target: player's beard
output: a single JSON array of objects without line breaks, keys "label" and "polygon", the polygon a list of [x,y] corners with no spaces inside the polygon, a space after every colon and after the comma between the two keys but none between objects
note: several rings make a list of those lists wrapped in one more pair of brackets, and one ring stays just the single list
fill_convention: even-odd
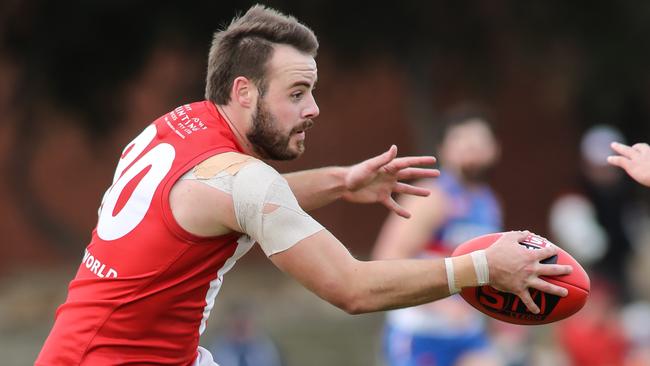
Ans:
[{"label": "player's beard", "polygon": [[304,131],[313,125],[313,120],[307,120],[300,125],[295,127],[288,134],[283,134],[277,127],[278,123],[274,115],[270,112],[262,98],[259,97],[256,110],[252,117],[252,125],[251,130],[247,133],[247,137],[258,155],[262,158],[276,160],[291,160],[300,156],[304,151],[304,139],[297,142],[296,150],[292,151],[289,146],[291,137],[295,132]]}]

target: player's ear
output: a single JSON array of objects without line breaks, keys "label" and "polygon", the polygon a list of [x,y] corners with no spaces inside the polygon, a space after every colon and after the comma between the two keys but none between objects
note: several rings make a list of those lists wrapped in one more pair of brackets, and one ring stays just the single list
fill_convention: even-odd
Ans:
[{"label": "player's ear", "polygon": [[256,105],[256,101],[257,89],[254,83],[249,79],[243,76],[238,76],[233,82],[233,86],[231,92],[231,97],[240,105],[245,108],[249,108]]}]

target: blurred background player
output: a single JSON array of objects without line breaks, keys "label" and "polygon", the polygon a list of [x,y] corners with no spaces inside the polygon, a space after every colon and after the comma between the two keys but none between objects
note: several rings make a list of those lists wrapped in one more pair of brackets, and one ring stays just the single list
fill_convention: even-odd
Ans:
[{"label": "blurred background player", "polygon": [[557,338],[569,364],[573,366],[599,366],[624,365],[626,357],[630,349],[623,325],[619,316],[620,306],[616,300],[614,287],[611,283],[602,281],[598,278],[592,278],[589,299],[584,308],[573,316],[555,325]]},{"label": "blurred background player", "polygon": [[[638,300],[623,307],[621,316],[623,325],[629,340],[630,350],[626,359],[626,364],[630,366],[650,365],[650,326],[650,293],[641,289]],[[629,146],[618,140],[610,143],[611,148],[618,154],[607,157],[607,162],[612,165],[624,169],[631,178],[646,187],[650,187],[650,146],[646,143],[639,143]],[[637,278],[636,283],[642,285],[647,281],[648,247],[647,239],[644,247],[640,247],[636,256]]]},{"label": "blurred background player", "polygon": [[[615,166],[626,167],[631,177],[643,184],[645,177],[650,176],[649,170],[643,171],[644,144],[637,144],[632,147],[614,141],[625,141],[623,134],[615,125],[599,124],[590,127],[582,134],[580,142],[580,174],[576,190],[562,195],[552,203],[549,218],[549,226],[554,240],[572,254],[587,270],[592,280],[590,298],[584,308],[574,316],[555,325],[557,340],[569,364],[577,366],[589,366],[650,364],[646,354],[649,343],[644,331],[634,325],[647,317],[648,304],[637,278],[648,278],[639,274],[648,262],[647,240],[638,228],[647,227],[647,215],[634,195],[634,188],[623,172]],[[611,149],[622,154],[618,156],[611,156]],[[650,162],[650,154],[645,153],[645,160]],[[646,163],[646,169],[650,168],[650,164]]]},{"label": "blurred background player", "polygon": [[[403,196],[400,203],[413,214],[409,221],[394,215],[388,217],[380,233],[373,253],[374,259],[389,259],[423,257],[448,257],[458,245],[473,237],[502,230],[502,212],[498,201],[486,180],[489,172],[499,158],[500,152],[499,145],[487,120],[479,111],[470,106],[462,106],[450,111],[446,119],[446,126],[438,152],[442,175],[436,180],[420,180],[419,185],[431,190],[431,195],[425,199],[415,200]],[[388,312],[384,338],[386,362],[391,366],[422,365],[450,366],[455,365],[503,365],[487,338],[485,317],[470,306],[460,297],[455,296],[434,303]]]},{"label": "blurred background player", "polygon": [[591,275],[599,277],[604,281],[612,282],[610,294],[624,302],[629,301],[632,296],[626,269],[632,249],[633,235],[630,229],[630,223],[634,214],[634,201],[632,188],[622,172],[607,163],[607,157],[611,154],[610,145],[613,141],[624,141],[623,135],[619,129],[611,125],[600,124],[590,127],[582,134],[580,142],[580,167],[576,186],[568,193],[562,194],[554,201],[550,211],[550,228],[555,241],[575,256]]},{"label": "blurred background player", "polygon": [[232,305],[229,312],[225,315],[226,323],[208,348],[214,356],[214,360],[221,366],[279,366],[283,364],[279,348],[273,340],[258,323],[254,304],[242,301]]},{"label": "blurred background player", "polygon": [[589,300],[584,308],[573,317],[555,326],[557,338],[561,350],[571,365],[579,366],[622,365],[628,348],[619,315],[622,303],[631,297],[625,269],[631,246],[631,240],[623,224],[625,217],[629,216],[630,188],[623,174],[605,161],[610,152],[609,144],[613,141],[623,141],[623,135],[619,129],[611,125],[599,124],[586,129],[581,136],[579,148],[580,157],[575,186],[570,191],[559,196],[552,204],[549,214],[549,226],[554,241],[574,255],[590,274],[592,286]]}]

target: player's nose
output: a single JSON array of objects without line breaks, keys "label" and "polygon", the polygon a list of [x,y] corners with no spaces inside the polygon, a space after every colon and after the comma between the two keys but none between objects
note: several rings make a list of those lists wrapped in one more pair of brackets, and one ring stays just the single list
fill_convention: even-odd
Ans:
[{"label": "player's nose", "polygon": [[307,106],[303,110],[303,114],[301,117],[304,119],[312,119],[316,117],[320,114],[320,110],[312,94],[309,99]]}]

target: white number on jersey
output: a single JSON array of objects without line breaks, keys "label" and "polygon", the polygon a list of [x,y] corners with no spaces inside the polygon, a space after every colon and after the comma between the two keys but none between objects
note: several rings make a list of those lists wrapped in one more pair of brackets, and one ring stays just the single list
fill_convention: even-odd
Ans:
[{"label": "white number on jersey", "polygon": [[[99,212],[99,218],[97,228],[97,235],[104,240],[113,240],[121,238],[133,230],[142,220],[148,211],[155,192],[163,179],[171,168],[175,155],[175,151],[172,145],[164,143],[159,144],[138,159],[138,156],[142,153],[155,137],[157,132],[155,125],[150,125],[125,148],[116,169],[112,185],[104,195]],[[135,177],[140,175],[147,167],[151,167],[139,182],[121,210],[116,215],[112,215],[119,198],[124,189]]]}]

